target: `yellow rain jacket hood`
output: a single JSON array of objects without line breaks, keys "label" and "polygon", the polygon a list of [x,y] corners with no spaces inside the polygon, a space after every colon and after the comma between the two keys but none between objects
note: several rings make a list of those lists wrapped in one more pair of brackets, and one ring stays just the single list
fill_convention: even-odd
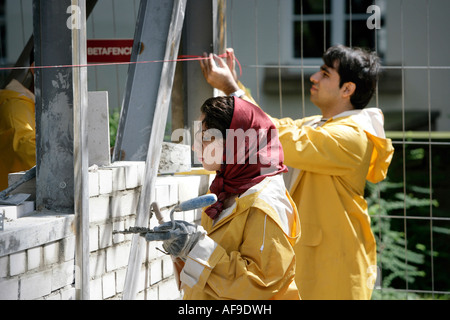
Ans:
[{"label": "yellow rain jacket hood", "polygon": [[348,111],[320,123],[321,116],[310,117],[299,120],[285,119],[272,119],[278,129],[285,156],[285,164],[292,168],[295,175],[291,181],[289,190],[299,212],[302,230],[301,238],[295,247],[297,264],[296,273],[296,282],[303,299],[370,299],[376,276],[376,244],[371,228],[367,205],[364,194],[366,180],[376,183],[385,178],[394,151],[391,141],[385,138],[381,109],[369,109]]},{"label": "yellow rain jacket hood", "polygon": [[191,251],[181,272],[180,278],[184,292],[184,299],[191,300],[224,299],[251,300],[284,299],[300,299],[295,282],[295,255],[293,247],[300,235],[300,225],[297,211],[286,189],[282,176],[278,175],[265,178],[262,182],[249,189],[237,199],[233,206],[223,211],[218,219],[212,220],[203,211],[202,218],[202,226],[207,231],[208,235],[201,239]]},{"label": "yellow rain jacket hood", "polygon": [[4,190],[8,185],[8,173],[27,170],[34,166],[36,162],[35,149],[35,108],[34,95],[16,80],[13,80],[4,90],[0,90],[0,190]]}]

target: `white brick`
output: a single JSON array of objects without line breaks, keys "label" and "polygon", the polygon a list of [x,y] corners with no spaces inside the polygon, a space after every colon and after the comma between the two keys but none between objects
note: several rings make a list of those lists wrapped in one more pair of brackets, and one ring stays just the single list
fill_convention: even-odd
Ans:
[{"label": "white brick", "polygon": [[125,217],[131,215],[136,214],[140,195],[138,191],[125,191],[127,192],[118,193],[113,197],[111,199],[111,216],[114,218],[118,218]]},{"label": "white brick", "polygon": [[[45,300],[56,301],[60,301],[61,299],[61,294],[58,290],[57,292],[54,292],[49,295],[44,297],[43,299]],[[42,299],[37,299],[40,300]]]},{"label": "white brick", "polygon": [[114,166],[114,163],[111,168],[112,172],[112,190],[115,191],[125,190],[126,188],[125,172],[125,168],[122,166]]},{"label": "white brick", "polygon": [[17,300],[19,296],[19,280],[17,279],[6,280],[0,279],[0,300]]},{"label": "white brick", "polygon": [[99,226],[99,247],[100,249],[108,247],[112,245],[112,235],[113,227],[112,223],[107,223],[107,224]]},{"label": "white brick", "polygon": [[[121,233],[117,233],[111,236],[114,244],[117,244],[123,242],[125,239],[125,235]],[[125,221],[123,220],[121,221],[117,221],[113,222],[113,230],[116,231],[120,231],[125,229]]]},{"label": "white brick", "polygon": [[159,300],[172,300],[179,299],[181,295],[180,290],[179,292],[178,287],[175,278],[172,278],[159,284]]},{"label": "white brick", "polygon": [[73,260],[75,256],[75,240],[76,242],[75,236],[70,236],[68,237],[63,239],[60,243],[60,250],[62,254],[62,260],[65,261]]},{"label": "white brick", "polygon": [[28,270],[32,270],[40,267],[42,263],[42,247],[36,247],[27,250],[27,262]]},{"label": "white brick", "polygon": [[140,180],[138,176],[139,175],[139,171],[138,166],[132,163],[129,164],[129,165],[125,167],[125,175],[126,183],[125,185],[126,189],[130,189],[135,188],[139,186],[139,180]]},{"label": "white brick", "polygon": [[150,275],[149,271],[150,271],[147,267],[143,266],[140,267],[137,282],[137,292],[139,292],[145,290],[147,286],[148,286],[150,281],[149,280]]},{"label": "white brick", "polygon": [[97,197],[94,197],[89,199],[89,216],[90,223],[101,223],[109,219],[110,217],[110,200],[109,196],[101,196]]},{"label": "white brick", "polygon": [[115,273],[113,272],[111,273],[105,274],[102,278],[102,283],[103,299],[106,299],[111,297],[115,295],[116,294],[115,289],[116,285],[115,280]]},{"label": "white brick", "polygon": [[89,229],[89,248],[90,252],[93,252],[98,250],[99,248],[99,226],[91,226]]},{"label": "white brick", "polygon": [[44,245],[44,265],[48,265],[59,262],[59,242],[55,242]]},{"label": "white brick", "polygon": [[99,175],[98,171],[90,171],[88,172],[89,188],[89,197],[98,196],[99,194]]},{"label": "white brick", "polygon": [[20,274],[25,273],[26,269],[26,255],[24,251],[23,252],[15,253],[10,255],[10,276],[14,276]]},{"label": "white brick", "polygon": [[116,271],[116,292],[119,293],[123,292],[123,290],[125,283],[126,276],[127,270],[125,267],[124,269],[120,269]]},{"label": "white brick", "polygon": [[75,267],[74,265],[74,261],[68,261],[57,265],[52,268],[52,276],[51,280],[52,287],[52,291],[54,291],[64,287],[74,282],[74,271]]},{"label": "white brick", "polygon": [[170,200],[170,190],[169,185],[155,185],[155,200],[159,206],[160,207],[171,205]]},{"label": "white brick", "polygon": [[10,219],[15,220],[28,214],[32,213],[34,210],[35,202],[33,201],[26,201],[21,204],[17,206],[11,205],[0,205],[0,209],[5,211],[4,212],[4,217]]},{"label": "white brick", "polygon": [[179,177],[178,182],[179,190],[178,195],[179,193],[179,201],[182,202],[199,196],[199,191],[201,183],[201,177],[199,176],[181,176],[183,177]]},{"label": "white brick", "polygon": [[149,288],[138,293],[136,300],[154,300],[152,301],[158,300],[158,291],[159,291],[157,286],[156,286]]},{"label": "white brick", "polygon": [[162,274],[163,278],[167,278],[174,275],[174,268],[172,258],[169,256],[164,256],[162,259]]},{"label": "white brick", "polygon": [[91,253],[89,258],[90,276],[93,277],[99,277],[105,273],[106,269],[106,252],[102,250],[95,253]]},{"label": "white brick", "polygon": [[61,300],[65,301],[70,300],[75,300],[76,298],[76,291],[74,287],[68,287],[63,289],[62,289],[60,293],[61,295]]},{"label": "white brick", "polygon": [[191,223],[195,221],[195,210],[188,210],[190,211],[185,211],[183,217],[184,220]]},{"label": "white brick", "polygon": [[150,262],[150,285],[152,285],[162,280],[162,261],[158,259],[159,260],[154,260]]},{"label": "white brick", "polygon": [[89,285],[90,293],[89,291],[90,296],[90,300],[102,300],[102,279],[100,278],[96,278],[98,279],[91,279],[89,283]]},{"label": "white brick", "polygon": [[112,169],[99,169],[98,172],[98,181],[99,193],[102,194],[110,194],[113,190],[113,173]]},{"label": "white brick", "polygon": [[130,252],[130,244],[125,244],[127,245],[120,245],[113,247],[107,248],[106,251],[106,268],[107,272],[113,271],[114,270],[119,269],[128,265],[129,256]]},{"label": "white brick", "polygon": [[3,278],[7,276],[8,272],[8,265],[9,257],[7,256],[2,256],[4,257],[0,257],[0,282],[2,277]]},{"label": "white brick", "polygon": [[20,281],[21,285],[20,286],[20,300],[30,300],[40,298],[47,295],[51,293],[51,279],[52,269],[22,277]]},{"label": "white brick", "polygon": [[[151,260],[159,258],[164,256],[166,255],[162,252],[160,250],[161,250],[165,251],[164,250],[162,247],[162,241],[153,241],[148,243],[148,260]],[[156,248],[159,248],[159,250]]]}]

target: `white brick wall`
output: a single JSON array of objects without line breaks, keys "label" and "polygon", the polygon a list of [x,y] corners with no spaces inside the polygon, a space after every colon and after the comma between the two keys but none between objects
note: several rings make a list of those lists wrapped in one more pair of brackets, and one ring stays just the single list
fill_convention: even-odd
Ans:
[{"label": "white brick wall", "polygon": [[[120,299],[124,287],[131,244],[132,235],[112,234],[112,230],[121,230],[134,226],[144,170],[144,162],[117,162],[110,166],[94,169],[89,172],[89,214],[90,218],[89,237],[89,273],[90,279],[89,288],[91,300]],[[70,224],[74,216],[69,215],[63,220],[50,215],[44,219],[46,224],[41,229],[31,218],[29,227],[26,218],[20,218],[20,231],[11,230],[18,224],[14,221],[6,224],[5,231],[0,232],[0,243],[12,243],[17,240],[25,245],[19,246],[16,251],[0,247],[0,299],[24,300],[31,299],[70,300],[75,299],[74,258],[75,254],[75,237]],[[137,299],[179,299],[181,295],[177,287],[173,273],[173,265],[170,257],[155,248],[162,248],[161,242],[141,242],[145,260],[140,268]],[[207,192],[210,179],[206,176],[176,176],[158,176],[152,197],[162,207],[193,198]],[[198,220],[200,210],[176,214],[176,218],[192,222]],[[156,218],[152,217],[150,223],[151,228],[157,224]],[[168,221],[169,210],[162,212]]]}]

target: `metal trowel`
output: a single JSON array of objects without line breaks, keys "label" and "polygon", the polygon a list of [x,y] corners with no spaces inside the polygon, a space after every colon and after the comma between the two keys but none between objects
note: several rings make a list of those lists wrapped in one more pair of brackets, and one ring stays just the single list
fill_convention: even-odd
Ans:
[{"label": "metal trowel", "polygon": [[12,205],[17,206],[21,204],[27,200],[31,195],[31,194],[20,193],[8,195],[9,193],[17,188],[24,183],[30,180],[36,176],[36,165],[34,167],[25,172],[25,173],[20,179],[4,190],[0,192],[0,205]]}]

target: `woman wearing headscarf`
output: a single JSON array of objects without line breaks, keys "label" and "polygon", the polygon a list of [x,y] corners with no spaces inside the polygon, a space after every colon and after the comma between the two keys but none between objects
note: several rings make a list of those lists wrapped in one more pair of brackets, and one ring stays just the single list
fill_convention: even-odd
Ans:
[{"label": "woman wearing headscarf", "polygon": [[[217,195],[218,201],[203,211],[200,227],[183,221],[176,221],[175,225],[184,236],[163,242],[163,248],[175,257],[185,262],[180,274],[181,286],[184,291],[184,299],[202,300],[207,299],[284,299],[301,299],[295,281],[295,256],[293,247],[300,235],[300,224],[296,208],[285,187],[282,175],[287,169],[283,162],[283,154],[275,126],[261,109],[237,97],[219,97],[208,99],[201,108],[201,119],[202,128],[197,132],[194,147],[205,169],[216,171],[216,176],[210,187],[210,192]],[[172,227],[171,221],[154,229],[162,231]]]}]

